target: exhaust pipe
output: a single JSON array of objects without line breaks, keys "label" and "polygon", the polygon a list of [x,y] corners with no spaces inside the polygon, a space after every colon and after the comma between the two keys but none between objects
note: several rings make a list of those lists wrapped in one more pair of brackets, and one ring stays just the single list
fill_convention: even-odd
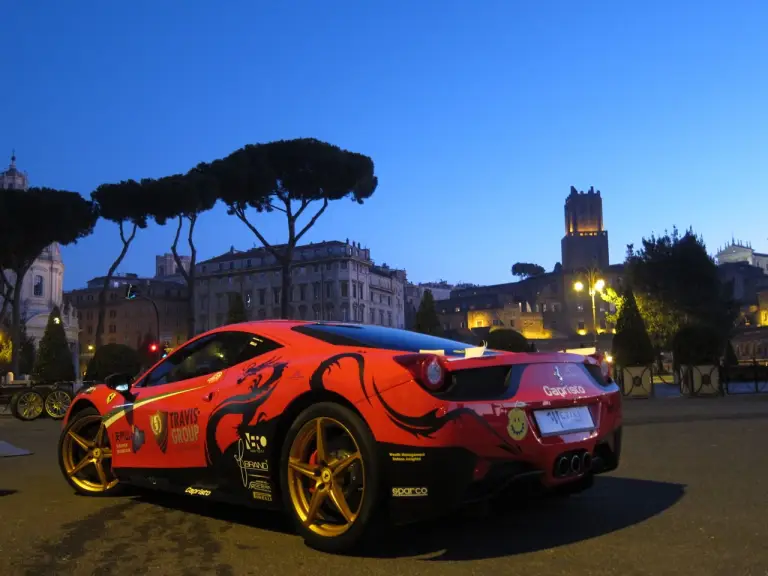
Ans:
[{"label": "exhaust pipe", "polygon": [[573,473],[577,474],[581,472],[582,461],[581,457],[577,454],[578,455],[574,455],[571,459],[571,469]]},{"label": "exhaust pipe", "polygon": [[561,456],[558,461],[556,470],[558,476],[564,476],[568,474],[570,466],[567,456]]},{"label": "exhaust pipe", "polygon": [[588,471],[591,467],[592,463],[592,457],[590,453],[586,451],[583,455],[582,460],[582,468],[584,471]]}]

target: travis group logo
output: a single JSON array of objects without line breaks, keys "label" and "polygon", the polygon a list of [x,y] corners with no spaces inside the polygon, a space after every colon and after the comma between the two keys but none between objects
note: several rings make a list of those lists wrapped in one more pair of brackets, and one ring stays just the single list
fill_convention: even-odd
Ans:
[{"label": "travis group logo", "polygon": [[169,437],[173,445],[194,443],[198,440],[199,432],[199,408],[191,408],[179,411],[171,412],[159,411],[152,415],[150,419],[151,428],[157,444],[163,453],[166,453]]},{"label": "travis group logo", "polygon": [[571,395],[585,394],[587,392],[583,386],[566,386],[552,387],[544,386],[543,390],[546,395],[550,397],[565,397]]}]

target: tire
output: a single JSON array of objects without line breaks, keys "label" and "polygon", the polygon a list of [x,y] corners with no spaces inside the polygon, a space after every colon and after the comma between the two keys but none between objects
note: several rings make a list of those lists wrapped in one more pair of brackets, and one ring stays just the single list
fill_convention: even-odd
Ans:
[{"label": "tire", "polygon": [[[349,552],[363,544],[374,525],[378,523],[379,512],[382,508],[380,466],[374,438],[364,421],[350,409],[332,402],[322,402],[307,408],[295,420],[286,435],[283,445],[280,463],[280,479],[283,502],[297,532],[309,547],[325,552],[334,553]],[[314,488],[326,494],[323,510],[342,518],[341,507],[334,505],[342,491],[342,500],[354,515],[350,521],[341,520],[343,525],[321,522],[304,523],[313,494],[306,487],[313,482],[324,488]],[[312,450],[312,429],[316,438],[317,423],[320,418],[326,430],[325,441],[329,452],[326,456],[326,461],[353,462],[340,468],[337,477],[332,475],[330,467],[322,467],[305,458]],[[344,451],[349,455],[355,447],[360,459],[343,460],[339,452],[330,453],[336,444],[334,429],[340,432],[339,437],[350,435],[352,442]],[[316,466],[316,479],[307,478],[307,472],[299,473],[290,465],[292,457],[298,456],[306,466]],[[357,486],[362,479],[362,490]],[[320,484],[325,477],[327,484]]]},{"label": "tire", "polygon": [[22,390],[14,394],[11,399],[10,406],[11,412],[15,418],[24,421],[31,421],[40,417],[44,412],[44,398],[40,391],[31,388],[26,390]]},{"label": "tire", "polygon": [[[89,407],[78,412],[62,431],[58,446],[58,460],[60,469],[65,479],[78,494],[90,496],[114,496],[122,489],[111,469],[111,447],[108,434],[101,421],[101,415],[95,408]],[[72,434],[92,445],[88,448],[81,445]],[[109,450],[109,458],[104,455],[104,450]],[[99,443],[98,430],[102,435]],[[100,467],[104,475],[98,472]]]},{"label": "tire", "polygon": [[71,404],[72,398],[72,394],[65,388],[52,388],[44,397],[44,406],[46,415],[55,420],[59,420],[63,419]]}]

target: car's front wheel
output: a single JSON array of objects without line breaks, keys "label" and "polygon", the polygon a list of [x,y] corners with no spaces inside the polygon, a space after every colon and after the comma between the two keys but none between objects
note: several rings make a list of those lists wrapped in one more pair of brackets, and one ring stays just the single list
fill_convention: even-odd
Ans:
[{"label": "car's front wheel", "polygon": [[86,408],[76,414],[63,430],[59,442],[58,457],[61,470],[68,483],[79,493],[85,495],[114,495],[119,488],[117,479],[112,472],[112,451],[107,431],[102,421],[102,417],[95,408]]},{"label": "car's front wheel", "polygon": [[285,505],[299,533],[310,547],[327,552],[338,553],[349,551],[362,542],[377,517],[380,505],[379,468],[374,439],[365,422],[350,409],[335,403],[325,402],[310,406],[300,414],[287,433],[281,456],[281,490]]}]

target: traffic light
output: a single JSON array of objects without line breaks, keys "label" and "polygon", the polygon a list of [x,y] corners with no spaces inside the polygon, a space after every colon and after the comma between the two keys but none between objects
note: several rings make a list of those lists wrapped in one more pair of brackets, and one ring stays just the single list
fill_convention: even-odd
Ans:
[{"label": "traffic light", "polygon": [[155,343],[151,343],[149,346],[149,351],[152,353],[156,353],[158,350],[158,345]]},{"label": "traffic light", "polygon": [[138,293],[135,286],[131,284],[127,284],[126,286],[125,297],[126,300],[131,300],[136,299]]}]

